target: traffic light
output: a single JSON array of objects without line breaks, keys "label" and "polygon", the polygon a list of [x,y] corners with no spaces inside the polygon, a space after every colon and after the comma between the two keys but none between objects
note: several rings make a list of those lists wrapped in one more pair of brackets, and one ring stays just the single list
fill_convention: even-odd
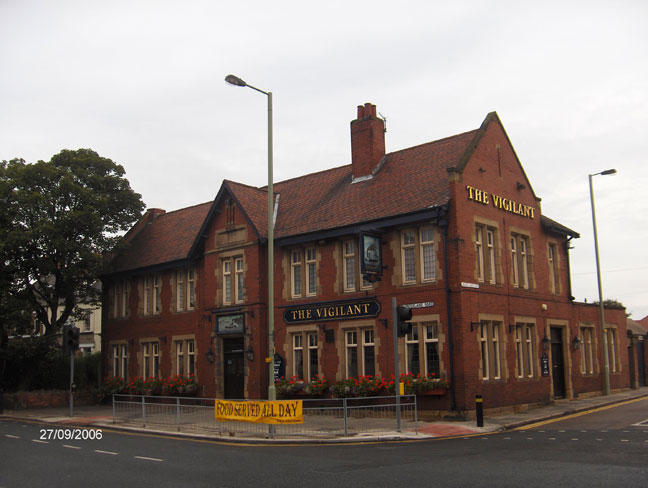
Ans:
[{"label": "traffic light", "polygon": [[64,354],[68,355],[75,351],[79,348],[79,342],[80,332],[79,328],[68,325],[63,325],[63,342]]},{"label": "traffic light", "polygon": [[398,320],[397,327],[397,333],[398,337],[403,337],[411,332],[412,325],[409,321],[412,317],[412,309],[402,306],[397,306],[397,316]]}]

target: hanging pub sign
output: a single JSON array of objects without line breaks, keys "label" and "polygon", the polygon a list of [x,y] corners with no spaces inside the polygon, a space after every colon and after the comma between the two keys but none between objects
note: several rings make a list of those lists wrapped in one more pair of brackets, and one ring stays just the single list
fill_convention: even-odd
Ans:
[{"label": "hanging pub sign", "polygon": [[244,314],[237,314],[233,315],[218,316],[216,324],[216,332],[218,335],[233,334],[243,334],[244,332],[245,318]]},{"label": "hanging pub sign", "polygon": [[370,234],[360,233],[361,267],[361,273],[366,280],[370,282],[380,281],[382,274],[382,262],[381,239],[379,236]]},{"label": "hanging pub sign", "polygon": [[363,318],[376,317],[381,311],[380,303],[374,298],[351,300],[305,304],[292,307],[287,307],[284,311],[284,321],[288,324],[319,321],[344,320],[349,320]]}]

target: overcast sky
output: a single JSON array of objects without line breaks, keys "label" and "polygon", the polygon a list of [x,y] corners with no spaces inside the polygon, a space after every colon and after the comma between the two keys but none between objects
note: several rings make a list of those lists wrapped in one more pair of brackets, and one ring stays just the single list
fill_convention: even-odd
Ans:
[{"label": "overcast sky", "polygon": [[133,189],[141,194],[147,206],[172,210],[214,199],[224,178],[260,187],[267,183],[266,97],[252,90],[227,86],[223,80],[230,72],[274,95],[275,181],[350,163],[350,124],[358,105],[370,101],[387,120],[386,149],[390,152],[478,128],[489,111],[497,111],[547,216],[581,233],[572,252],[573,293],[578,300],[598,298],[588,175],[616,167],[618,175],[594,177],[604,297],[622,301],[637,321],[648,314],[648,216],[648,4],[645,0],[575,1],[333,1],[274,1],[0,0],[0,161],[20,157],[29,162],[48,160],[62,149],[90,148],[124,166]]}]

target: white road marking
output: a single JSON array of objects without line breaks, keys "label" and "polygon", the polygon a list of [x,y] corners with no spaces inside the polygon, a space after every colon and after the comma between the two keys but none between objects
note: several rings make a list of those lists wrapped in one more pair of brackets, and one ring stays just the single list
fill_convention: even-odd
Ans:
[{"label": "white road marking", "polygon": [[49,442],[47,441],[40,440],[36,439],[32,439],[32,442],[40,443],[45,444],[49,444]]},{"label": "white road marking", "polygon": [[630,441],[626,439],[622,439],[621,442],[628,442]]},{"label": "white road marking", "polygon": [[94,452],[105,454],[113,455],[117,455],[119,453],[114,452],[99,450],[94,450]]},{"label": "white road marking", "polygon": [[153,461],[160,462],[164,461],[162,459],[154,458],[139,456],[134,456],[134,458],[139,459]]},{"label": "white road marking", "polygon": [[17,439],[18,439],[21,437],[13,435],[5,434],[5,437]]},{"label": "white road marking", "polygon": [[549,440],[556,440],[556,438],[554,437],[550,437]]},{"label": "white road marking", "polygon": [[578,441],[580,439],[576,438],[573,438],[570,440],[574,441]]},{"label": "white road marking", "polygon": [[81,447],[68,445],[63,445],[63,447],[73,449],[77,449],[77,450],[81,449]]}]

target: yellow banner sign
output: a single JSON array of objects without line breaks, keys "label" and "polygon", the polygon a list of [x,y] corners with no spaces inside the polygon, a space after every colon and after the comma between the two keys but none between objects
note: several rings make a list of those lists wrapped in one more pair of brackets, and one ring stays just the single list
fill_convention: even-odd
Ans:
[{"label": "yellow banner sign", "polygon": [[221,421],[241,421],[270,424],[294,424],[303,423],[302,400],[274,401],[235,401],[215,400],[215,419]]}]

